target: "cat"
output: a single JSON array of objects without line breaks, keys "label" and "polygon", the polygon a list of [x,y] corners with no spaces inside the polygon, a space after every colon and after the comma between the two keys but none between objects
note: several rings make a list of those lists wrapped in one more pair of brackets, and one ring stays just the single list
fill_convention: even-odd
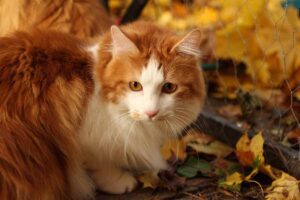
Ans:
[{"label": "cat", "polygon": [[89,101],[87,112],[80,130],[80,143],[86,159],[85,164],[98,188],[109,193],[119,194],[132,191],[138,183],[133,175],[134,171],[167,169],[167,164],[160,152],[160,148],[166,139],[176,136],[187,126],[195,120],[200,112],[205,98],[205,87],[202,73],[199,62],[201,37],[201,32],[197,30],[192,31],[182,38],[170,31],[145,22],[135,22],[120,29],[114,26],[111,29],[111,33],[106,33],[101,40],[98,50],[93,49],[98,61],[94,73],[96,84],[94,92]]},{"label": "cat", "polygon": [[33,30],[29,32],[17,32],[0,39],[0,199],[83,199],[92,198],[95,188],[109,193],[120,194],[131,191],[138,185],[133,173],[146,170],[167,169],[168,165],[160,153],[160,147],[166,139],[178,136],[181,131],[196,119],[202,107],[205,96],[205,87],[202,72],[199,65],[199,47],[201,35],[199,30],[193,30],[182,38],[170,31],[147,22],[136,22],[120,27],[114,26],[95,44],[86,43],[71,35],[49,30]]},{"label": "cat", "polygon": [[87,39],[92,39],[99,36],[100,34],[109,29],[112,24],[112,22],[108,14],[100,2],[100,0],[0,0],[0,37],[16,30],[24,30],[34,28],[52,29],[61,31],[75,35],[80,38]]}]

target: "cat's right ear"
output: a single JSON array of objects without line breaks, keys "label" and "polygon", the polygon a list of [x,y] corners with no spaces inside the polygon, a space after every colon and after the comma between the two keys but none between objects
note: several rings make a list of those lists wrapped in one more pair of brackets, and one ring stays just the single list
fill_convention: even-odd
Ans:
[{"label": "cat's right ear", "polygon": [[114,24],[111,28],[112,46],[112,51],[113,57],[122,55],[123,54],[127,54],[134,55],[139,53],[139,51],[135,44],[116,26]]}]

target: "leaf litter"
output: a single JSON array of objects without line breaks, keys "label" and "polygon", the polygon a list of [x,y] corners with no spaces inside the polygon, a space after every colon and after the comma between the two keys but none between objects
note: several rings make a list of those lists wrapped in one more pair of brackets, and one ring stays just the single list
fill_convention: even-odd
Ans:
[{"label": "leaf litter", "polygon": [[[176,142],[172,141],[168,143],[162,148],[162,152],[167,159],[172,160],[172,168],[167,171],[145,173],[139,177],[139,181],[142,183],[144,188],[151,188],[155,189],[164,188],[173,191],[180,191],[184,188],[194,187],[206,180],[212,184],[207,187],[212,187],[217,191],[223,191],[222,195],[242,195],[243,189],[250,186],[251,188],[256,186],[258,192],[267,199],[272,200],[279,200],[283,199],[294,200],[300,199],[299,184],[299,180],[282,171],[275,168],[265,163],[263,148],[264,142],[262,133],[258,133],[250,139],[246,133],[240,138],[234,149],[214,139],[208,135],[206,139],[204,134],[195,130],[190,130],[191,135],[187,134]],[[269,181],[269,185],[264,182],[260,183],[256,178],[258,176],[266,176]],[[188,194],[202,194],[194,191]],[[175,164],[172,156],[176,157],[177,161]]]}]

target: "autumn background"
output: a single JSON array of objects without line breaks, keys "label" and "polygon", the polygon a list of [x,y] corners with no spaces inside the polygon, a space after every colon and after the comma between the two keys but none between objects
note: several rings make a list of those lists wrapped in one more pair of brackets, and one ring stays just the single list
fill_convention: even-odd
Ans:
[{"label": "autumn background", "polygon": [[[213,129],[205,121],[187,130],[182,138],[170,141],[161,149],[165,158],[173,167],[173,171],[165,172],[146,172],[138,178],[145,188],[152,188],[149,193],[157,199],[181,199],[285,199],[300,200],[299,182],[300,174],[300,155],[299,151],[300,133],[300,22],[299,14],[300,1],[296,0],[149,0],[140,17],[146,20],[150,20],[161,26],[170,28],[179,33],[183,33],[194,28],[199,28],[202,32],[202,66],[204,70],[207,84],[208,96],[205,112],[213,115],[212,120],[217,120],[221,118],[226,126],[233,126],[241,132],[240,136],[232,136],[232,132],[204,131]],[[111,0],[108,4],[117,24],[132,1]],[[226,143],[232,137],[237,137],[238,141],[233,144]],[[272,151],[273,155],[266,152],[266,148]],[[289,162],[292,157],[293,163]]]}]

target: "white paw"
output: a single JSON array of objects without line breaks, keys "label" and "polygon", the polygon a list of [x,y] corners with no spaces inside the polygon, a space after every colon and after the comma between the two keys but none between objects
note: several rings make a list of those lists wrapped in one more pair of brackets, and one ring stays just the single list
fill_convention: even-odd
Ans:
[{"label": "white paw", "polygon": [[134,178],[135,177],[128,172],[124,171],[120,177],[114,181],[106,182],[106,183],[101,185],[100,188],[102,191],[113,194],[122,194],[124,193],[133,191],[136,188],[138,181]]}]

